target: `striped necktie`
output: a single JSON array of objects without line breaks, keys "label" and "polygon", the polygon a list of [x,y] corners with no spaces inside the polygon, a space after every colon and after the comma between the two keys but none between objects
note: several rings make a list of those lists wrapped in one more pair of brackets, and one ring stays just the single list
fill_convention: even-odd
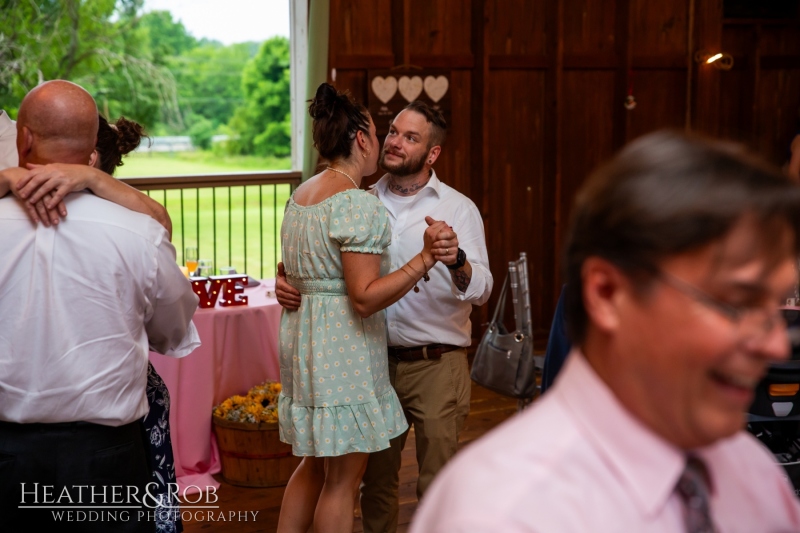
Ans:
[{"label": "striped necktie", "polygon": [[710,515],[708,474],[705,465],[699,458],[690,455],[687,459],[685,468],[676,486],[676,490],[683,500],[685,509],[685,517],[686,533],[715,533],[715,529]]}]

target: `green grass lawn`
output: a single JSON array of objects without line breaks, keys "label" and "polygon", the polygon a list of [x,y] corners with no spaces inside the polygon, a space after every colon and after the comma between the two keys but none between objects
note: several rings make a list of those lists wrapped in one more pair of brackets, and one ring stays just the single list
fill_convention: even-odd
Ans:
[{"label": "green grass lawn", "polygon": [[[275,276],[275,266],[280,259],[280,242],[278,234],[283,217],[284,206],[290,195],[290,185],[257,185],[159,191],[149,191],[150,196],[166,206],[173,223],[173,243],[176,247],[178,263],[183,264],[183,250],[189,246],[198,246],[199,258],[213,260],[216,268],[234,266],[240,274],[245,272],[256,278],[270,278]],[[136,154],[125,159],[125,164],[116,172],[119,177],[203,174],[265,170],[289,170],[290,160],[249,157],[216,158],[210,153],[174,154]]]},{"label": "green grass lawn", "polygon": [[290,158],[281,158],[250,156],[224,156],[209,152],[183,152],[181,153],[135,153],[123,159],[124,165],[118,168],[115,176],[120,177],[137,177],[215,174],[227,172],[250,172],[262,170],[288,170],[292,167]]}]

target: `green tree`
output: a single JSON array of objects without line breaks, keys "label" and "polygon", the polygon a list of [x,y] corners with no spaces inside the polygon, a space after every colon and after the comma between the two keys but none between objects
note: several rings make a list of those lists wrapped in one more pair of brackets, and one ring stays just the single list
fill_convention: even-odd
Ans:
[{"label": "green tree", "polygon": [[170,57],[169,69],[174,73],[178,87],[178,100],[184,115],[191,114],[200,115],[210,120],[216,128],[229,122],[237,106],[243,105],[244,99],[241,82],[242,72],[246,64],[258,51],[259,43],[244,43],[224,46],[216,42],[206,42],[178,56]]},{"label": "green tree", "polygon": [[190,127],[188,133],[193,146],[202,150],[207,150],[211,147],[212,139],[214,132],[214,126],[212,122],[204,117],[198,116]]},{"label": "green tree", "polygon": [[171,12],[165,11],[153,11],[142,15],[141,20],[141,25],[148,37],[149,49],[153,62],[159,65],[166,65],[170,57],[184,54],[197,46],[197,41],[185,28],[182,22],[173,20]]},{"label": "green tree", "polygon": [[139,23],[138,15],[144,0],[0,0],[0,106],[15,116],[20,101],[28,91],[43,81],[54,79],[67,79],[82,85],[95,96],[102,111],[113,117],[124,114],[151,127],[160,119],[180,123],[174,79],[168,70],[152,62],[146,33]]},{"label": "green tree", "polygon": [[281,37],[275,37],[264,42],[255,57],[246,65],[242,75],[242,87],[245,103],[237,109],[229,124],[234,137],[229,146],[237,153],[284,157],[290,155],[291,124],[290,117],[290,64],[288,39]]}]

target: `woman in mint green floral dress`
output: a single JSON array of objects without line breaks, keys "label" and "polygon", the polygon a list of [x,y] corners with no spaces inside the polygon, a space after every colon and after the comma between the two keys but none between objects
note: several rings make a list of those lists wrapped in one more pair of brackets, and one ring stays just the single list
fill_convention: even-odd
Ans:
[{"label": "woman in mint green floral dress", "polygon": [[277,531],[305,533],[316,515],[315,531],[348,532],[352,531],[354,492],[366,464],[368,454],[390,447],[389,441],[409,428],[388,374],[384,308],[400,299],[435,263],[431,250],[434,237],[447,226],[441,221],[427,228],[421,253],[399,270],[388,275],[387,249],[390,243],[391,230],[387,211],[376,197],[358,187],[362,178],[377,171],[379,145],[374,124],[366,109],[325,83],[318,90],[309,110],[314,120],[313,140],[322,158],[330,162],[326,169],[299,187],[288,202],[281,231],[282,255],[288,282],[302,293],[298,310],[282,312],[280,336],[281,393],[278,405],[281,441],[292,445],[293,454],[305,457],[287,484]]}]

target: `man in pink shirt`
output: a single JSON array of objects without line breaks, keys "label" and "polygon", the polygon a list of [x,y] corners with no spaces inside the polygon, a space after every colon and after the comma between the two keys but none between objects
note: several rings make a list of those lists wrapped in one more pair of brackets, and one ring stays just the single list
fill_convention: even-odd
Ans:
[{"label": "man in pink shirt", "polygon": [[590,178],[577,198],[565,256],[567,322],[574,349],[552,390],[531,408],[468,447],[435,479],[412,524],[412,533],[436,533],[735,532],[800,532],[800,507],[787,480],[769,452],[743,429],[753,390],[772,362],[784,360],[790,351],[787,331],[778,308],[796,280],[794,264],[800,238],[800,189],[781,174],[731,146],[714,144],[672,132],[660,132],[638,139]]}]

